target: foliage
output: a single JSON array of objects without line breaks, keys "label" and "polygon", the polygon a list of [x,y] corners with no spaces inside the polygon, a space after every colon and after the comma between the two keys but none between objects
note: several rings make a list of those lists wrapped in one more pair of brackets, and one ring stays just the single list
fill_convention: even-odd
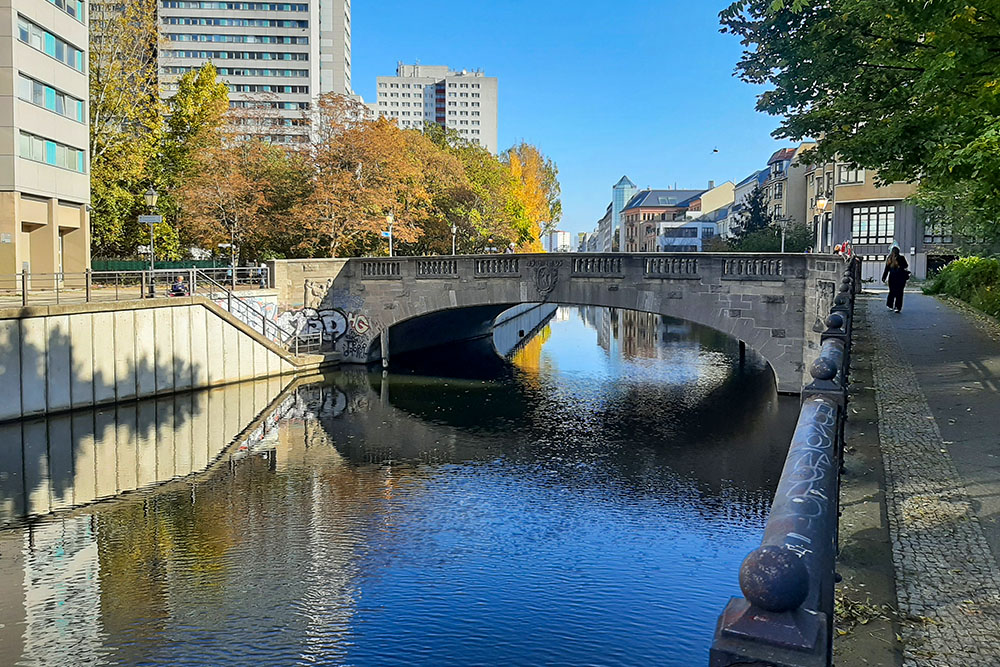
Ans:
[{"label": "foliage", "polygon": [[[155,155],[162,130],[162,105],[159,98],[156,57],[157,35],[156,0],[129,0],[122,5],[90,3],[89,99],[90,145],[90,163],[93,209],[91,214],[92,252],[95,257],[111,257],[133,255],[137,244],[148,241],[148,228],[136,222],[137,215],[146,211],[141,196],[150,183],[147,172],[150,161]],[[158,229],[157,250],[176,249],[176,235],[166,228]]]},{"label": "foliage", "polygon": [[507,150],[502,157],[503,163],[508,167],[516,185],[515,191],[529,223],[532,243],[522,249],[529,252],[537,252],[542,250],[540,240],[542,235],[554,230],[561,216],[560,187],[557,178],[558,170],[553,162],[545,157],[536,147],[523,142]]},{"label": "foliage", "polygon": [[[909,0],[794,0],[738,0],[721,13],[723,31],[740,36],[745,50],[736,70],[745,81],[770,86],[758,99],[757,109],[784,118],[774,136],[795,139],[818,136],[817,159],[835,158],[877,171],[882,182],[919,180],[922,196],[950,203],[949,209],[966,212],[956,218],[956,232],[995,242],[1000,236],[1000,69],[997,64],[1000,35],[1000,15],[988,6],[975,6],[960,0],[913,2]],[[970,230],[960,228],[969,221],[977,222]]]},{"label": "foliage", "polygon": [[[744,235],[731,239],[731,249],[740,252],[781,252],[781,226],[775,223],[763,229],[759,229]],[[792,223],[785,228],[785,252],[792,253],[800,253],[805,252],[809,249],[813,242],[812,232],[806,224]]]},{"label": "foliage", "polygon": [[773,218],[767,209],[767,201],[764,189],[759,184],[744,198],[743,208],[737,217],[732,231],[737,241],[741,241],[745,238],[766,230],[772,225]]},{"label": "foliage", "polygon": [[1000,317],[1000,260],[971,256],[953,261],[932,277],[924,288],[925,292],[931,294],[946,294],[962,300],[994,317]]}]

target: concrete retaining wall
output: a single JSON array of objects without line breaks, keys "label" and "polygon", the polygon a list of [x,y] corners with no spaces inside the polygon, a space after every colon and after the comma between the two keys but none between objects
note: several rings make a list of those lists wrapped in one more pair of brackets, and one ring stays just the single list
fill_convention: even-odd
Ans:
[{"label": "concrete retaining wall", "polygon": [[0,421],[50,413],[85,406],[115,402],[313,369],[331,360],[323,357],[296,357],[266,339],[214,303],[201,297],[40,307],[0,310]]},{"label": "concrete retaining wall", "polygon": [[510,354],[543,323],[553,316],[558,309],[558,304],[532,303],[518,305],[502,313],[496,318],[493,335],[493,342],[498,352],[505,356]]}]

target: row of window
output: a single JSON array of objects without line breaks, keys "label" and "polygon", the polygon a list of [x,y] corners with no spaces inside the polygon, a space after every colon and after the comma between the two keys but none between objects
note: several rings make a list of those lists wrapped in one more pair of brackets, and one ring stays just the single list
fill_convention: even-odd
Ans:
[{"label": "row of window", "polygon": [[857,244],[885,244],[893,242],[895,230],[895,206],[863,206],[855,207],[852,211],[852,241]]},{"label": "row of window", "polygon": [[863,169],[853,169],[846,165],[840,165],[838,168],[838,184],[856,184],[865,182],[865,173]]},{"label": "row of window", "polygon": [[202,0],[164,0],[163,7],[170,9],[205,9],[228,10],[259,11],[308,11],[308,4],[270,3],[244,2],[222,2]]},{"label": "row of window", "polygon": [[[395,88],[408,89],[412,87],[415,88],[423,88],[424,84],[393,83],[379,82],[378,87],[383,89],[388,88]],[[449,88],[454,88],[458,87],[463,88],[480,88],[480,84],[470,84],[464,83],[460,84],[451,83],[447,84]]]},{"label": "row of window", "polygon": [[[220,67],[216,69],[219,76],[271,77],[308,77],[309,73],[308,70],[290,69],[283,70],[275,69],[235,68]],[[162,68],[164,74],[181,75],[198,67],[191,66],[166,66]]]},{"label": "row of window", "polygon": [[249,100],[234,100],[230,102],[230,108],[264,108],[290,110],[307,110],[310,106],[310,102],[269,102]]},{"label": "row of window", "polygon": [[304,36],[243,35],[221,34],[201,34],[180,33],[167,35],[168,41],[183,42],[208,42],[231,43],[262,44],[297,44],[304,45],[308,44],[308,37]]},{"label": "row of window", "polygon": [[164,50],[165,57],[183,58],[193,58],[205,60],[225,60],[229,59],[246,60],[271,60],[308,61],[308,53],[278,52],[251,52],[229,51],[207,51],[185,50]]},{"label": "row of window", "polygon": [[85,122],[85,110],[83,101],[62,92],[43,83],[20,74],[18,84],[18,97],[23,100],[50,110],[61,115],[79,122]]},{"label": "row of window", "polygon": [[19,40],[42,52],[81,72],[84,71],[83,51],[66,42],[19,15],[18,22]]},{"label": "row of window", "polygon": [[239,27],[268,27],[291,28],[309,28],[308,20],[255,19],[231,18],[180,17],[163,17],[163,23],[169,25],[193,25]]},{"label": "row of window", "polygon": [[22,131],[19,138],[19,155],[23,158],[82,173],[86,172],[85,154],[83,150],[75,148],[47,139],[26,133]]},{"label": "row of window", "polygon": [[247,93],[277,93],[300,94],[309,94],[309,86],[278,85],[268,84],[227,84],[228,89],[232,92]]},{"label": "row of window", "polygon": [[86,11],[85,4],[79,0],[47,0],[49,3],[54,5],[70,16],[76,19],[82,23],[86,21]]}]

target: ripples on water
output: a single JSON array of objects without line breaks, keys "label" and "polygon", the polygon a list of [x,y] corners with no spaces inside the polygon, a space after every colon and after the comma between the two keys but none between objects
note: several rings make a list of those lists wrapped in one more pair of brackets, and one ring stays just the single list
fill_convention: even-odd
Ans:
[{"label": "ripples on water", "polygon": [[[387,375],[345,372],[283,394],[265,384],[250,395],[276,399],[209,471],[111,502],[35,519],[0,533],[0,664],[78,664],[219,665],[269,664],[422,665],[511,664],[704,665],[717,616],[736,587],[738,563],[758,542],[795,417],[796,400],[777,400],[769,372],[759,361],[737,368],[735,343],[703,329],[658,317],[593,309],[566,309],[514,356],[514,365],[467,361],[490,358],[482,346],[417,357],[409,372]],[[188,474],[193,450],[232,441],[236,407],[255,414],[256,399],[234,390],[197,394],[183,410],[161,401],[159,415],[170,415],[170,428],[131,426],[96,432],[78,415],[69,453],[54,460],[22,446],[21,471],[38,470],[25,480],[6,461],[0,481],[0,518],[41,513],[136,487],[151,455],[156,462],[151,482]],[[448,379],[420,373],[450,362],[457,367]]]}]

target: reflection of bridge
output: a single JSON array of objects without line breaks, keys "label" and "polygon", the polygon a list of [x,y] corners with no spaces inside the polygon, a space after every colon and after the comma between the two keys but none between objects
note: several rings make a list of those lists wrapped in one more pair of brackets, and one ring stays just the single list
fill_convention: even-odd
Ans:
[{"label": "reflection of bridge", "polygon": [[780,392],[798,393],[803,383],[803,368],[817,356],[822,320],[832,304],[843,263],[835,256],[809,255],[678,254],[556,254],[275,261],[274,283],[285,311],[299,307],[340,314],[346,326],[338,345],[346,360],[361,362],[484,334],[500,312],[518,303],[543,302],[613,307],[674,316],[719,330],[749,345],[772,365]]}]

